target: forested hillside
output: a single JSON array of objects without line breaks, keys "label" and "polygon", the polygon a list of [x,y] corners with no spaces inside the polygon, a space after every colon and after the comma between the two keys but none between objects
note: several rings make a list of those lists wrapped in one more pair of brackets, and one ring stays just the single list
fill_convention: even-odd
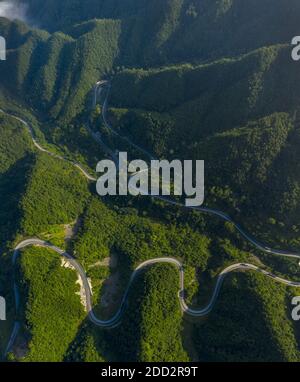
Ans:
[{"label": "forested hillside", "polygon": [[[100,198],[96,193],[94,182],[87,180],[73,161],[81,163],[91,175],[95,173],[96,163],[109,155],[90,133],[98,134],[113,153],[125,147],[133,157],[137,155],[123,135],[159,158],[205,160],[205,206],[222,210],[268,246],[299,251],[300,243],[300,117],[300,65],[291,59],[291,38],[299,34],[300,2],[294,0],[14,0],[27,6],[24,21],[0,18],[0,35],[7,39],[7,61],[0,61],[0,109],[22,118],[29,123],[36,140],[52,154],[42,151],[33,141],[28,127],[7,114],[0,113],[0,295],[6,295],[8,304],[8,321],[0,323],[0,351],[4,354],[15,319],[23,324],[14,346],[5,358],[18,361],[299,361],[299,331],[290,317],[290,302],[297,289],[283,286],[257,272],[242,272],[228,276],[212,314],[200,320],[182,315],[178,298],[179,277],[178,269],[169,265],[150,266],[139,274],[130,290],[120,326],[106,331],[90,323],[81,298],[76,274],[48,249],[28,248],[23,251],[14,269],[11,261],[14,245],[29,237],[36,237],[50,242],[67,251],[83,266],[92,288],[95,315],[107,320],[117,312],[133,271],[140,263],[154,258],[171,257],[182,262],[185,275],[185,299],[194,308],[204,307],[210,300],[217,277],[225,268],[238,263],[251,263],[267,271],[294,281],[299,280],[298,260],[267,255],[244,240],[231,223],[209,215],[172,206],[154,198],[128,197]],[[22,308],[17,317],[14,310],[13,270],[22,293]],[[111,133],[100,114],[106,95],[108,103],[107,119],[120,136]],[[96,100],[99,104],[94,108],[94,85],[103,79],[109,83]]]},{"label": "forested hillside", "polygon": [[[261,47],[290,42],[291,37],[297,34],[299,3],[295,0],[290,0],[288,5],[282,0],[249,1],[245,4],[243,0],[227,1],[157,0],[137,2],[133,0],[117,1],[106,0],[102,1],[88,0],[84,2],[66,1],[62,3],[54,1],[24,0],[29,6],[28,13],[38,19],[37,24],[41,27],[63,31],[50,35],[44,31],[31,30],[19,23],[9,23],[1,19],[1,32],[8,40],[8,46],[11,51],[6,70],[1,70],[1,82],[5,81],[11,89],[18,89],[21,94],[26,94],[27,99],[35,108],[47,110],[54,119],[58,117],[68,121],[83,110],[84,100],[95,81],[120,66],[145,67],[161,65],[177,62],[196,62],[240,55]],[[281,21],[288,20],[288,24]]]},{"label": "forested hillside", "polygon": [[41,26],[49,30],[68,30],[72,25],[95,18],[102,19],[121,19],[123,27],[127,53],[144,62],[154,64],[159,60],[164,62],[177,60],[208,59],[245,52],[263,46],[285,42],[292,36],[297,35],[298,15],[300,9],[299,2],[295,0],[266,0],[262,1],[258,0],[202,0],[138,0],[87,0],[83,1],[67,0],[62,3],[56,0],[18,0],[29,5],[29,17],[36,20]]},{"label": "forested hillside", "polygon": [[272,229],[269,219],[274,218],[289,228],[293,226],[298,230],[299,192],[299,170],[297,162],[299,126],[300,73],[297,64],[290,59],[290,49],[288,45],[277,45],[260,49],[233,59],[221,59],[208,64],[192,65],[188,64],[171,66],[161,69],[133,69],[121,71],[114,77],[110,100],[112,106],[111,117],[117,129],[160,157],[190,159],[204,158],[206,165],[206,203],[228,211],[240,218],[249,218],[250,225],[252,217],[259,215],[264,218],[264,228],[259,227],[257,231],[266,233]]}]

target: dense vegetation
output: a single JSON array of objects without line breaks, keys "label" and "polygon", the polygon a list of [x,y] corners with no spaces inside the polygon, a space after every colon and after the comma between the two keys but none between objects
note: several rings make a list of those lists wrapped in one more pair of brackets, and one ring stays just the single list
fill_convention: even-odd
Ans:
[{"label": "dense vegetation", "polygon": [[12,239],[11,236],[16,228],[20,215],[20,211],[18,207],[18,201],[23,190],[24,182],[32,161],[31,150],[32,152],[32,144],[28,132],[26,132],[21,124],[17,123],[11,119],[0,114],[0,197],[2,201],[0,205],[0,217],[1,221],[6,223],[0,225],[0,246],[3,246],[6,241]]},{"label": "dense vegetation", "polygon": [[148,218],[139,216],[130,209],[125,209],[117,212],[108,208],[98,200],[94,199],[89,205],[84,217],[84,221],[74,245],[74,251],[82,263],[86,265],[92,264],[109,256],[111,251],[114,250],[120,254],[121,259],[128,261],[132,267],[141,262],[152,258],[159,257],[172,256],[183,259],[186,264],[204,270],[206,266],[209,255],[209,245],[210,241],[204,236],[192,231],[189,227],[179,227],[157,223]]},{"label": "dense vegetation", "polygon": [[[33,160],[32,155],[32,147],[29,135],[20,124],[11,119],[0,114],[0,201],[0,218],[2,223],[0,225],[0,249],[1,253],[0,260],[0,296],[6,296],[8,304],[8,314],[11,318],[12,308],[11,281],[9,276],[11,271],[9,260],[4,261],[4,254],[5,250],[14,237],[22,215],[18,203],[23,193],[24,184]],[[0,350],[2,354],[6,346],[11,328],[11,322],[0,322]]]},{"label": "dense vegetation", "polygon": [[204,0],[200,1],[190,0],[87,0],[83,2],[79,0],[66,0],[62,3],[57,0],[19,0],[30,5],[28,14],[43,27],[52,31],[59,30],[72,31],[72,25],[95,18],[102,19],[121,19],[123,27],[122,42],[122,52],[127,62],[140,65],[182,61],[204,60],[246,52],[263,46],[290,41],[291,36],[298,35],[298,26],[299,2],[295,0],[289,0],[288,4],[285,0],[250,0],[246,2],[242,0]]},{"label": "dense vegetation", "polygon": [[79,326],[84,316],[84,311],[79,298],[75,293],[78,292],[78,284],[76,287],[77,276],[74,271],[62,267],[60,257],[49,250],[31,248],[25,250],[20,259],[20,269],[19,274],[21,279],[20,283],[23,296],[22,295],[25,309],[26,329],[29,333],[30,339],[28,344],[29,348],[24,361],[62,361],[67,350],[76,335]]},{"label": "dense vegetation", "polygon": [[[50,150],[82,163],[93,171],[97,161],[105,156],[102,149],[92,140],[87,127],[102,133],[102,137],[112,150],[129,147],[123,140],[110,135],[101,121],[101,107],[92,110],[93,86],[98,80],[107,79],[111,81],[109,117],[115,129],[160,158],[204,159],[206,163],[206,205],[226,211],[270,245],[299,248],[300,176],[299,64],[292,61],[290,55],[290,39],[299,33],[300,4],[296,0],[224,0],[64,0],[18,0],[28,5],[28,24],[0,18],[0,35],[7,39],[8,60],[0,63],[0,107],[30,121],[38,140]],[[96,313],[109,318],[118,307],[132,270],[141,262],[151,258],[166,256],[179,258],[185,266],[186,298],[189,304],[199,307],[207,303],[217,276],[224,267],[239,262],[250,262],[296,280],[300,277],[297,261],[264,255],[245,244],[231,224],[194,212],[189,212],[150,198],[125,198],[101,199],[95,196],[95,189],[71,164],[37,151],[23,125],[0,113],[0,295],[5,295],[9,304],[9,324],[14,321],[11,258],[13,244],[28,236],[37,236],[69,250],[83,265],[92,283]],[[167,361],[299,361],[299,332],[290,319],[290,299],[293,292],[258,274],[233,275],[226,281],[215,309],[204,322],[183,320],[178,301],[178,271],[170,266],[155,265],[140,276],[130,293],[128,306],[121,326],[111,331],[104,331],[89,324],[78,295],[77,276],[73,271],[62,267],[58,256],[43,249],[31,248],[24,251],[18,266],[18,278],[23,292],[22,329],[9,360],[16,358],[28,361],[83,361],[92,362],[108,360]],[[0,323],[0,349],[4,351],[12,325]],[[114,288],[107,307],[103,302]]]},{"label": "dense vegetation", "polygon": [[85,178],[71,165],[60,160],[53,158],[46,154],[38,154],[30,175],[27,180],[27,188],[20,204],[23,211],[22,224],[21,228],[24,233],[29,236],[46,231],[49,226],[57,224],[66,224],[71,223],[76,220],[83,210],[87,199],[89,197],[88,184]]},{"label": "dense vegetation", "polygon": [[104,356],[102,355],[107,346],[102,339],[103,335],[98,328],[92,328],[92,325],[84,323],[81,328],[76,338],[71,345],[66,353],[65,360],[69,362],[104,362],[105,360]]},{"label": "dense vegetation", "polygon": [[[300,94],[297,86],[299,75],[298,67],[290,58],[290,51],[285,45],[263,48],[235,59],[226,59],[203,65],[178,65],[160,69],[138,69],[121,71],[114,78],[110,101],[114,108],[111,109],[111,119],[121,134],[130,136],[137,142],[160,157],[190,159],[204,159],[206,164],[206,204],[225,210],[236,216],[236,220],[243,220],[248,229],[259,234],[269,233],[268,241],[272,241],[274,229],[283,239],[287,239],[287,231],[298,231],[299,191],[298,163],[297,165],[299,130],[298,107]],[[257,226],[257,221],[253,221],[253,217],[260,215],[263,224]],[[281,224],[276,227],[269,224],[270,218]],[[291,246],[292,242],[284,244]]]},{"label": "dense vegetation", "polygon": [[177,295],[179,282],[178,271],[170,265],[155,265],[141,276],[137,286],[133,287],[133,291],[131,295],[129,307],[124,319],[121,327],[114,333],[107,335],[107,340],[110,342],[113,349],[117,349],[118,359],[125,361],[162,362],[187,361],[188,357],[186,352],[183,348],[181,340],[182,328],[181,314]]},{"label": "dense vegetation", "polygon": [[[91,22],[77,38],[61,33],[50,35],[43,31],[31,30],[20,22],[16,22],[12,25],[5,20],[0,20],[1,33],[7,40],[7,44],[12,47],[8,60],[2,64],[0,74],[1,82],[16,95],[16,89],[19,96],[24,97],[28,104],[40,112],[47,112],[47,117],[58,118],[63,122],[69,121],[84,110],[85,98],[92,88],[96,81],[112,68],[118,49],[118,40],[120,32],[120,25],[119,21],[104,20]],[[15,33],[10,33],[12,26]],[[11,71],[12,66],[18,69]]]},{"label": "dense vegetation", "polygon": [[292,362],[299,361],[299,345],[295,337],[293,325],[286,310],[286,300],[290,295],[287,289],[260,275],[252,274],[231,276],[226,282],[215,309],[206,321],[201,324],[194,325],[194,332],[197,355],[201,361],[236,362],[258,362],[262,360],[269,362]]}]

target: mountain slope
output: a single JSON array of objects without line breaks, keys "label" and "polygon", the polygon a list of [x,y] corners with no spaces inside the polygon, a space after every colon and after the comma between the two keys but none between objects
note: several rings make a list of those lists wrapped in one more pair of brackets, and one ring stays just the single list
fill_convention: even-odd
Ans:
[{"label": "mountain slope", "polygon": [[298,0],[289,0],[288,4],[285,0],[226,0],[150,0],[89,0],[81,1],[67,0],[62,3],[56,0],[20,0],[29,6],[29,16],[36,18],[42,27],[51,30],[67,30],[74,24],[95,18],[102,19],[120,19],[124,28],[129,34],[125,49],[141,64],[160,62],[181,61],[205,59],[211,59],[215,57],[230,56],[246,52],[263,46],[286,42],[298,33],[298,16],[300,8]]},{"label": "mountain slope", "polygon": [[[101,117],[101,104],[92,109],[93,87],[98,80],[110,80],[108,118],[118,132],[161,158],[204,159],[206,163],[206,206],[221,209],[270,246],[299,250],[300,177],[299,64],[291,60],[290,38],[299,33],[300,4],[296,0],[230,0],[43,0],[17,0],[28,5],[27,23],[0,18],[0,34],[7,38],[8,60],[0,63],[0,107],[31,122],[39,142],[50,150],[94,168],[97,161],[106,156],[91,138],[88,127],[99,133],[112,150],[129,149],[122,140],[110,134]],[[9,324],[14,320],[11,256],[11,244],[29,236],[39,237],[69,250],[84,266],[93,286],[93,300],[97,314],[108,318],[117,310],[132,270],[143,261],[153,257],[172,256],[183,261],[186,278],[186,299],[192,307],[206,306],[217,276],[228,265],[248,262],[293,280],[300,278],[297,260],[275,257],[250,247],[229,223],[205,214],[195,213],[148,198],[98,198],[94,189],[72,165],[35,150],[23,124],[0,114],[0,195],[3,202],[0,208],[0,237],[1,255],[0,294],[6,295],[9,302]],[[131,292],[121,328],[104,332],[87,321],[75,292],[75,276],[60,267],[60,262],[47,251],[29,248],[21,262],[19,279],[25,292],[22,322],[28,330],[20,336],[30,347],[28,360],[152,360],[184,361],[190,359],[217,361],[299,361],[299,334],[290,317],[290,300],[295,291],[281,286],[259,274],[234,275],[226,281],[214,311],[204,322],[182,320],[178,304],[178,272],[168,266],[155,266],[142,275]],[[1,344],[6,343],[10,327],[0,331]],[[64,317],[63,322],[54,310],[61,299],[66,303],[59,309]],[[62,286],[52,296],[48,282]],[[55,351],[50,354],[44,344],[53,340]],[[64,333],[64,326],[69,314],[72,328]],[[106,93],[104,89],[98,99],[103,102]],[[53,306],[43,306],[43,301],[50,301]],[[54,322],[44,320],[49,314]],[[60,329],[55,332],[55,321]]]}]

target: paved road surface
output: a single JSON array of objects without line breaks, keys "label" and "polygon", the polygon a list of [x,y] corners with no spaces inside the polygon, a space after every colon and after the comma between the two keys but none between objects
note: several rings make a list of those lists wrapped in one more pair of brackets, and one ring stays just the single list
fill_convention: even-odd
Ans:
[{"label": "paved road surface", "polygon": [[[167,257],[151,259],[140,264],[133,272],[131,276],[119,309],[115,315],[110,320],[101,320],[94,314],[92,303],[92,294],[86,273],[78,261],[71,255],[51,243],[36,238],[32,238],[23,241],[16,246],[12,257],[13,267],[15,268],[16,262],[21,250],[30,246],[35,246],[44,247],[52,250],[62,256],[67,262],[73,266],[79,275],[82,281],[85,293],[86,301],[86,308],[90,319],[96,326],[104,328],[112,328],[118,325],[121,319],[126,306],[130,289],[135,280],[142,271],[150,266],[160,263],[167,263],[175,266],[179,272],[179,283],[178,296],[182,312],[193,317],[201,317],[205,316],[211,312],[217,300],[221,287],[226,276],[232,272],[241,271],[256,271],[261,273],[279,283],[295,287],[300,287],[300,283],[281,278],[265,270],[251,264],[243,263],[238,263],[225,268],[218,276],[212,296],[210,301],[206,307],[199,309],[195,309],[189,308],[185,301],[184,292],[184,267],[182,263],[175,258]],[[7,348],[7,352],[11,349],[21,324],[16,322]],[[20,295],[16,280],[14,284],[16,311],[17,315],[20,307]]]}]

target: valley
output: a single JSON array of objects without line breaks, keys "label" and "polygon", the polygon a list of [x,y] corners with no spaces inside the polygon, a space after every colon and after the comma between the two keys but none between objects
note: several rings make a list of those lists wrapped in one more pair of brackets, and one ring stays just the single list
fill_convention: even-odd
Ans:
[{"label": "valley", "polygon": [[[298,34],[299,3],[294,0],[249,0],[246,5],[242,0],[195,1],[191,0],[112,0],[58,1],[18,0],[27,7],[22,21],[0,18],[0,33],[7,41],[7,61],[0,61],[0,203],[0,249],[0,292],[7,300],[7,322],[0,322],[0,351],[9,361],[127,361],[265,361],[299,361],[299,331],[292,317],[292,301],[299,291],[299,188],[299,66],[291,58],[291,39]],[[101,197],[96,193],[97,163],[114,159],[121,152],[128,152],[130,158],[144,160],[205,160],[205,196],[203,206],[187,206],[172,196],[118,195]],[[109,319],[102,320],[101,298],[106,280],[117,271],[118,287]],[[57,229],[77,221],[76,232],[65,242]],[[76,271],[80,275],[86,295],[87,313],[79,301]],[[115,269],[103,262],[113,255],[117,260]],[[61,255],[77,270],[61,267]]]}]

